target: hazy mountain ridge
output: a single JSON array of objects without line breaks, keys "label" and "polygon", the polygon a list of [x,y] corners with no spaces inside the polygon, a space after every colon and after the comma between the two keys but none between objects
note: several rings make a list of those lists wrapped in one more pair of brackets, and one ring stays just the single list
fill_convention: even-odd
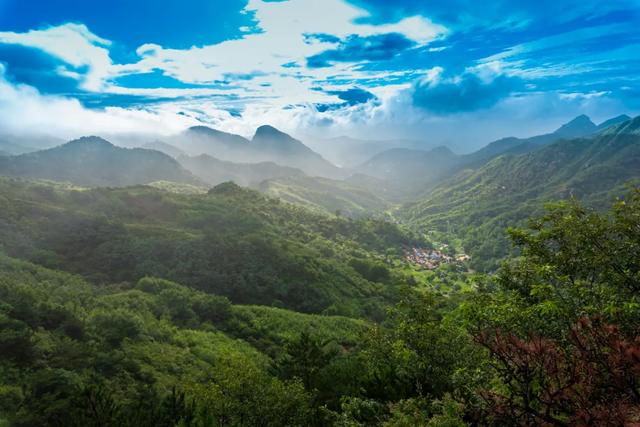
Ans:
[{"label": "hazy mountain ridge", "polygon": [[53,147],[64,143],[63,139],[45,136],[25,136],[5,134],[0,134],[0,151],[4,152],[8,155],[18,155]]},{"label": "hazy mountain ridge", "polygon": [[375,195],[366,189],[347,182],[325,178],[300,175],[283,178],[266,180],[257,185],[256,189],[268,195],[279,198],[287,202],[305,207],[314,211],[330,214],[338,214],[354,218],[366,216],[380,216],[390,207],[390,203]]},{"label": "hazy mountain ridge", "polygon": [[620,123],[630,120],[632,118],[623,114],[607,120],[596,126],[587,115],[580,115],[551,133],[539,135],[527,138],[508,137],[497,140],[476,151],[465,156],[463,162],[468,165],[476,165],[501,154],[519,154],[528,152],[562,139],[568,139],[588,136]]},{"label": "hazy mountain ridge", "polygon": [[296,168],[281,166],[273,162],[245,163],[236,163],[227,161],[223,161],[206,154],[196,156],[181,156],[177,159],[181,164],[209,185],[216,185],[223,182],[232,181],[241,186],[248,186],[255,185],[265,180],[293,176],[305,176],[304,172]]},{"label": "hazy mountain ridge", "polygon": [[263,125],[257,129],[253,138],[249,140],[241,136],[224,132],[203,126],[193,127],[170,140],[174,145],[192,155],[207,154],[221,160],[237,163],[250,163],[273,162],[283,166],[297,168],[312,176],[342,177],[347,174],[298,140],[268,125]]},{"label": "hazy mountain ridge", "polygon": [[185,156],[186,154],[184,151],[172,145],[159,140],[158,140],[142,145],[140,148],[152,150],[159,151],[168,155],[176,159],[181,156]]},{"label": "hazy mountain ridge", "polygon": [[393,148],[405,148],[415,150],[428,150],[435,147],[425,141],[400,139],[374,140],[353,138],[348,136],[339,136],[333,138],[321,139],[310,137],[304,139],[305,143],[313,149],[335,164],[345,168],[355,168],[371,159],[373,156]]},{"label": "hazy mountain ridge", "polygon": [[176,160],[161,152],[147,149],[118,147],[99,137],[83,137],[57,147],[25,154],[0,159],[0,174],[11,176],[27,177],[60,181],[65,181],[84,186],[122,186],[148,183],[161,180],[188,183],[196,183],[200,181],[181,166]]},{"label": "hazy mountain ridge", "polygon": [[388,182],[392,189],[389,195],[399,199],[410,197],[414,194],[426,191],[431,185],[449,174],[459,161],[459,157],[446,147],[438,147],[428,151],[425,151],[397,148],[386,151],[377,155],[362,165],[356,168],[357,173],[370,176]]},{"label": "hazy mountain ridge", "polygon": [[516,155],[530,152],[563,139],[570,139],[598,134],[629,120],[629,116],[622,115],[609,119],[596,126],[586,115],[580,115],[551,133],[525,138],[508,137],[497,140],[470,154],[457,155],[445,147],[439,147],[426,151],[394,148],[375,155],[369,160],[356,168],[357,172],[386,181],[397,199],[405,202],[425,195],[435,186],[465,169],[477,169],[498,156],[508,154]]}]

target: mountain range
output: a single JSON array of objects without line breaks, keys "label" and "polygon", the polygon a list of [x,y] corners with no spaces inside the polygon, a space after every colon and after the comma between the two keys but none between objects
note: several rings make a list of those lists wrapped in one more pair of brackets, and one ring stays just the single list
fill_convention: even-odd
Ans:
[{"label": "mountain range", "polygon": [[59,181],[64,181],[83,186],[123,186],[148,183],[161,180],[189,183],[197,183],[201,182],[174,159],[167,155],[158,151],[136,148],[126,148],[118,147],[99,137],[92,136],[79,138],[63,145],[48,149],[9,157],[0,157],[0,174],[15,177],[26,177]]},{"label": "mountain range", "polygon": [[[502,138],[473,153],[459,156],[443,146],[426,151],[404,148],[394,148],[378,154],[351,171],[336,167],[298,140],[270,126],[260,126],[251,140],[203,126],[191,128],[174,138],[146,143],[143,148],[122,148],[98,137],[84,137],[53,148],[22,154],[0,156],[0,175],[63,181],[86,187],[113,187],[148,184],[174,192],[203,193],[210,187],[230,180],[290,203],[329,214],[339,212],[350,217],[374,215],[384,216],[395,206],[395,215],[417,230],[438,230],[459,236],[473,259],[500,259],[507,249],[502,229],[529,216],[546,201],[578,196],[594,206],[606,204],[628,181],[640,178],[640,119],[622,115],[596,125],[587,116],[579,116],[551,133],[527,138]],[[492,268],[490,263],[476,266],[482,269]]]},{"label": "mountain range", "polygon": [[[497,259],[502,257],[508,249],[504,228],[518,224],[533,213],[540,212],[545,202],[576,197],[591,206],[599,207],[608,205],[614,197],[624,193],[625,184],[640,180],[640,116],[633,119],[597,128],[595,133],[582,138],[562,139],[523,153],[509,152],[496,157],[477,169],[467,169],[438,184],[431,192],[417,201],[404,206],[400,211],[405,220],[423,230],[445,230],[461,236],[464,245],[472,256],[478,259]],[[493,267],[489,264],[483,268]]]},{"label": "mountain range", "polygon": [[621,115],[605,121],[598,125],[594,124],[586,115],[580,115],[551,133],[525,138],[508,137],[490,143],[486,146],[470,154],[456,155],[445,147],[437,147],[428,151],[407,149],[408,148],[391,149],[378,154],[356,168],[357,172],[386,181],[391,188],[396,200],[407,201],[425,194],[440,182],[455,175],[465,169],[476,169],[492,159],[503,154],[522,154],[539,149],[558,140],[585,137],[596,134],[616,125],[630,120],[629,116]]},{"label": "mountain range", "polygon": [[259,191],[270,196],[275,197],[290,203],[301,206],[314,211],[333,215],[337,214],[352,218],[372,216],[382,216],[386,210],[391,207],[391,203],[376,195],[364,188],[346,181],[299,175],[266,180],[255,187]]},{"label": "mountain range", "polygon": [[232,181],[241,186],[249,186],[256,185],[265,180],[278,178],[304,176],[305,174],[299,169],[279,165],[273,162],[245,163],[236,163],[220,160],[207,154],[192,157],[186,156],[179,156],[178,160],[182,165],[200,178],[209,185],[214,186],[223,182]]},{"label": "mountain range", "polygon": [[299,169],[312,176],[321,176],[334,178],[345,176],[344,172],[305,145],[300,141],[268,125],[258,127],[251,141],[241,136],[224,132],[204,126],[198,126],[190,128],[173,138],[170,143],[179,149],[184,151],[191,155],[207,154],[220,160],[238,163],[249,163],[272,162],[285,166]]}]

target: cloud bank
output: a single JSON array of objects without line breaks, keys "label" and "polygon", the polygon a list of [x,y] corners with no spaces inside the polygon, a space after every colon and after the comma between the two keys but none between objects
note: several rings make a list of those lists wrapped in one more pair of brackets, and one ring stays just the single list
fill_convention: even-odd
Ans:
[{"label": "cloud bank", "polygon": [[[61,0],[33,0],[29,14],[18,0],[7,0],[7,9],[16,12],[13,20],[0,19],[0,61],[3,65],[0,125],[14,132],[60,132],[71,135],[105,132],[174,132],[198,122],[250,136],[256,126],[269,123],[294,133],[328,136],[346,134],[362,137],[410,138],[471,148],[481,136],[483,142],[510,134],[523,135],[549,129],[556,122],[584,112],[597,119],[620,113],[634,114],[640,110],[640,55],[639,15],[636,0],[606,2],[497,1],[487,5],[464,0],[423,2],[406,0],[391,3],[380,0],[248,0],[219,4],[197,1],[201,8],[153,8],[145,19],[144,10],[150,8],[150,0],[134,5],[127,22],[138,19],[140,26],[123,27],[97,4],[70,8]],[[122,11],[126,2],[115,0],[112,7]]]}]

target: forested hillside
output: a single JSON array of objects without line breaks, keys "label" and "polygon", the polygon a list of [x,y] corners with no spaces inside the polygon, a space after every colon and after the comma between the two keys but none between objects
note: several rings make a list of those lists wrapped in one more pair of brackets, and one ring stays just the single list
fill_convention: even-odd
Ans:
[{"label": "forested hillside", "polygon": [[484,269],[493,269],[501,258],[505,256],[509,248],[504,231],[507,226],[521,225],[530,215],[542,213],[544,203],[575,197],[594,207],[604,207],[626,191],[625,184],[640,180],[640,139],[635,132],[639,125],[640,117],[609,128],[591,138],[562,140],[537,150],[522,154],[509,154],[497,157],[479,169],[462,172],[441,184],[422,200],[408,205],[402,211],[407,221],[424,230],[436,229],[453,233],[461,237],[466,251],[476,259],[475,266]]},{"label": "forested hillside", "polygon": [[23,181],[0,178],[1,245],[8,254],[37,262],[48,267],[78,273],[97,283],[113,283],[138,280],[146,276],[163,277],[204,291],[227,296],[235,303],[274,305],[309,312],[359,315],[378,317],[383,313],[385,304],[391,301],[402,278],[395,275],[383,264],[387,256],[399,257],[403,246],[413,242],[394,225],[378,220],[355,221],[312,213],[230,183],[220,185],[203,195],[182,195],[145,187],[85,190],[38,182]]},{"label": "forested hillside", "polygon": [[83,186],[122,186],[148,183],[163,180],[192,184],[202,182],[181,166],[176,160],[161,152],[152,150],[136,148],[132,149],[118,147],[99,137],[84,137],[53,148],[7,157],[0,157],[0,175],[35,178],[69,182]]},{"label": "forested hillside", "polygon": [[263,180],[256,187],[259,191],[287,202],[305,207],[314,211],[329,214],[343,215],[354,218],[363,217],[383,216],[386,210],[391,207],[391,203],[376,195],[372,192],[349,182],[328,179],[319,177],[313,178],[305,176],[289,176],[276,179]]},{"label": "forested hillside", "polygon": [[[218,202],[232,205],[255,228],[261,221],[241,204],[249,199],[264,211],[273,201],[228,184],[204,196],[177,196],[142,187],[119,190],[84,190],[4,179],[2,194],[2,239],[5,251],[84,276],[58,271],[4,255],[0,256],[0,324],[0,421],[8,426],[57,425],[178,426],[256,425],[327,426],[399,426],[530,425],[576,425],[588,421],[598,425],[631,425],[640,418],[638,387],[640,256],[640,191],[631,192],[607,214],[597,214],[575,203],[559,204],[526,229],[510,232],[523,257],[509,261],[496,276],[469,275],[470,287],[444,295],[410,280],[400,289],[395,302],[382,322],[295,312],[266,306],[236,305],[215,292],[225,290],[151,277],[131,275],[124,258],[113,258],[125,242],[141,244],[140,236],[168,235],[197,240],[198,227],[181,225],[174,219],[185,214],[198,224],[198,203],[213,210]],[[371,234],[373,224],[335,220],[318,223],[319,216],[297,213],[306,233],[326,235],[325,250],[338,238],[345,246],[375,254],[379,247],[391,247],[401,235],[390,231]],[[61,248],[57,233],[50,234],[57,212],[65,215],[69,237]],[[80,216],[92,224],[90,214],[78,206],[105,208],[95,227],[77,226]],[[215,215],[242,240],[243,230],[219,209]],[[339,285],[342,256],[338,256],[328,277]],[[312,258],[291,260],[296,266],[315,261],[322,272],[322,254]],[[126,252],[140,266],[154,262]],[[270,212],[294,212],[275,203]],[[191,267],[198,272],[197,256],[190,252]],[[171,270],[154,270],[156,276],[172,276]],[[146,228],[135,223],[142,216],[150,222]],[[296,247],[294,235],[288,234],[288,245]],[[176,265],[172,256],[166,256],[166,266]],[[210,258],[211,271],[216,271],[216,258]],[[260,224],[268,235],[269,221]],[[285,278],[286,270],[273,271]]]},{"label": "forested hillside", "polygon": [[224,182],[232,181],[237,184],[243,186],[257,185],[263,181],[269,179],[302,176],[305,174],[299,169],[282,166],[272,162],[262,162],[250,164],[246,163],[236,163],[219,160],[206,154],[196,156],[182,156],[178,157],[179,162],[185,167],[209,185],[214,186]]}]

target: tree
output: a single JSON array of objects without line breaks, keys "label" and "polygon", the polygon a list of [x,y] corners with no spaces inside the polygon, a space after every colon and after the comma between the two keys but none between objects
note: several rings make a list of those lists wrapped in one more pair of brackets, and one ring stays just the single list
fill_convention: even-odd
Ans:
[{"label": "tree", "polygon": [[499,331],[477,335],[476,340],[489,351],[504,388],[503,392],[486,390],[482,394],[488,404],[486,419],[490,424],[536,426],[541,425],[558,426],[581,425],[617,426],[640,422],[640,335],[625,336],[616,326],[605,323],[601,318],[582,318],[570,331],[567,345],[538,336],[532,336],[524,340],[510,334],[504,334]]},{"label": "tree", "polygon": [[307,390],[317,389],[319,376],[323,368],[328,365],[332,358],[336,356],[335,352],[325,350],[325,345],[312,337],[308,331],[303,331],[297,339],[285,345],[286,356],[279,363],[278,369],[282,377],[287,378],[299,378],[303,383]]}]

